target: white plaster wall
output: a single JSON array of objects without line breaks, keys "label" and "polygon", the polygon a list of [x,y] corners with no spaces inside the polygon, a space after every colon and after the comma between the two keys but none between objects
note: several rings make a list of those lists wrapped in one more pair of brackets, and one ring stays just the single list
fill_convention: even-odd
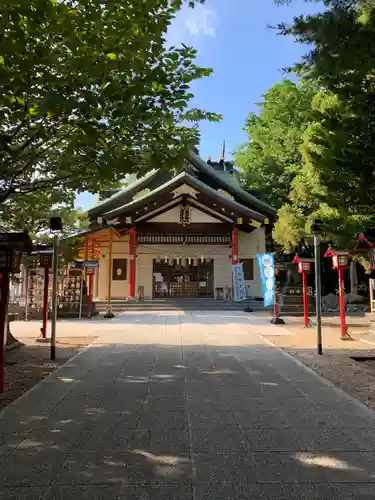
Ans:
[{"label": "white plaster wall", "polygon": [[230,252],[226,255],[218,256],[214,261],[214,288],[232,287],[232,270],[231,266],[232,266],[231,254]]},{"label": "white plaster wall", "polygon": [[101,255],[99,263],[99,277],[98,290],[97,295],[99,299],[103,300],[107,298],[108,282],[108,260],[107,255]]},{"label": "white plaster wall", "polygon": [[[100,259],[99,285],[98,298],[103,300],[108,298],[108,288],[109,248],[103,248]],[[129,261],[128,257],[129,247],[129,235],[125,235],[120,239],[114,238],[112,246],[112,259],[123,258],[128,259],[127,266],[127,278],[129,275]],[[128,280],[112,280],[111,289],[111,298],[127,298],[128,294]],[[110,274],[112,278],[112,263],[111,261]]]},{"label": "white plaster wall", "polygon": [[221,224],[221,221],[217,219],[213,216],[211,216],[205,213],[194,207],[191,207],[190,210],[191,223],[216,223]]},{"label": "white plaster wall", "polygon": [[147,222],[153,223],[157,223],[161,222],[172,223],[180,222],[180,206],[177,206],[151,219]]},{"label": "white plaster wall", "polygon": [[[180,206],[177,206],[149,220],[149,222],[154,223],[180,223]],[[198,209],[194,207],[190,207],[190,218],[191,223],[220,223],[222,222],[212,216],[206,214]]]},{"label": "white plaster wall", "polygon": [[266,248],[265,239],[265,231],[263,227],[250,233],[239,232],[238,240],[239,248],[239,262],[241,262],[241,258],[250,258],[254,259],[254,281],[246,281],[246,285],[249,285],[252,295],[258,297],[262,297],[262,289],[259,268],[257,261],[257,254],[264,253]]},{"label": "white plaster wall", "polygon": [[145,298],[148,299],[152,298],[153,269],[153,255],[146,253],[140,253],[140,247],[137,248],[136,271],[136,293],[138,289],[138,286],[143,285]]}]

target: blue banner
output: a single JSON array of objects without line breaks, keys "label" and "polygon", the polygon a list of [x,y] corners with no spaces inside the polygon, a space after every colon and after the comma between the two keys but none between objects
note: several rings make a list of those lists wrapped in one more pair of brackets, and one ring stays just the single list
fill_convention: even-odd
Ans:
[{"label": "blue banner", "polygon": [[274,258],[272,254],[258,254],[257,258],[260,270],[263,291],[264,301],[264,306],[270,306],[274,304],[275,300],[275,271]]}]

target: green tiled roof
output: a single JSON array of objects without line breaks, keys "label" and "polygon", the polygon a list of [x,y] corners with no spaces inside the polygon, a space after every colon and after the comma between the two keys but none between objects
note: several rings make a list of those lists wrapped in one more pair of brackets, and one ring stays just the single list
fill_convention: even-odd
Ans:
[{"label": "green tiled roof", "polygon": [[[215,168],[201,159],[196,153],[192,152],[187,157],[187,161],[192,167],[185,167],[184,171],[192,172],[192,168],[196,173],[196,177],[200,179],[201,184],[213,190],[217,189],[221,189],[227,192],[234,197],[236,202],[253,211],[271,218],[275,216],[275,209],[251,194],[245,191],[241,186],[237,171],[233,170],[232,165],[227,162],[223,165],[227,167],[227,170],[223,169]],[[128,205],[133,201],[134,195],[146,189],[153,191],[163,187],[164,184],[172,180],[174,175],[172,171],[167,171],[162,169],[151,172],[107,199],[100,202],[88,211],[88,215],[92,220],[96,217],[111,213],[117,213],[119,209]],[[144,196],[135,201],[143,200]],[[213,164],[217,166],[220,164]]]}]

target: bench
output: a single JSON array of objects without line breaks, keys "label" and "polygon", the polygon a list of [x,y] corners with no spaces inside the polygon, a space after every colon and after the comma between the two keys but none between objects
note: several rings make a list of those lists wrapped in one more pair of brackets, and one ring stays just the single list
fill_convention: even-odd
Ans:
[{"label": "bench", "polygon": [[214,299],[217,300],[231,301],[232,299],[232,291],[231,287],[225,286],[223,287],[217,287],[215,288],[215,292]]}]

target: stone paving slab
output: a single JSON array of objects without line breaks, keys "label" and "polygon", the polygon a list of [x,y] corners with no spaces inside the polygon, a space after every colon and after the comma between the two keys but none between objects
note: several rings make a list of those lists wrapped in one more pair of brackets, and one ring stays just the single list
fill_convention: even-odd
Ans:
[{"label": "stone paving slab", "polygon": [[71,360],[0,414],[0,499],[125,499],[238,500],[259,499],[346,500],[375,498],[375,413],[351,399],[265,342],[261,335],[272,334],[272,327],[262,319],[239,313],[222,314],[217,312],[173,315],[125,315],[104,326],[99,341]]}]

